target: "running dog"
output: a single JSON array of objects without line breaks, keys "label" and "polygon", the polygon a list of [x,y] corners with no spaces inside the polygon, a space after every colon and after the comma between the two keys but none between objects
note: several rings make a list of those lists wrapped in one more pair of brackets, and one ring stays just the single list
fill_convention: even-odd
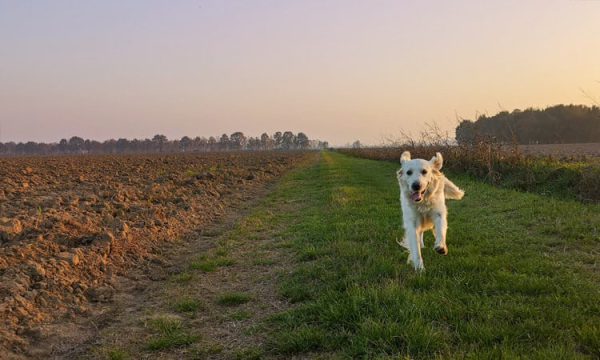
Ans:
[{"label": "running dog", "polygon": [[461,200],[465,193],[442,174],[443,157],[439,152],[429,161],[422,159],[411,159],[411,153],[405,150],[400,157],[401,169],[396,172],[400,190],[400,197],[405,233],[404,241],[400,244],[409,249],[408,263],[412,263],[416,271],[425,270],[421,253],[421,249],[424,245],[423,240],[423,233],[428,230],[433,230],[435,238],[435,249],[438,254],[447,255],[448,249],[446,242],[447,222],[447,209],[445,199],[452,199]]}]

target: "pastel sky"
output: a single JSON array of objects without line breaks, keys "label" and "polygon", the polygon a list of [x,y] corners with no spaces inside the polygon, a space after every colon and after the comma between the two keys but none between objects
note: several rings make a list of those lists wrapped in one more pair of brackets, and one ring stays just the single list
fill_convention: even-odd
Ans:
[{"label": "pastel sky", "polygon": [[304,131],[310,136],[341,145],[359,139],[364,143],[375,144],[404,132],[416,134],[429,122],[453,133],[458,117],[473,118],[477,114],[565,103],[590,104],[600,102],[600,1],[532,0],[471,1],[329,0],[36,0],[0,0],[0,141],[54,141],[75,135],[101,140],[120,137],[145,138],[161,132],[170,138],[228,133],[239,130],[251,136],[279,130]]}]

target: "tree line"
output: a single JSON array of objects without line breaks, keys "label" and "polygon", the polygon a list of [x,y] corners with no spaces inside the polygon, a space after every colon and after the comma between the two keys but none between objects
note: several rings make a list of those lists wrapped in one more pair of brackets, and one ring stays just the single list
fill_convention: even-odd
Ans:
[{"label": "tree line", "polygon": [[197,137],[193,138],[185,136],[180,139],[169,140],[165,135],[157,134],[151,139],[135,139],[131,140],[123,138],[106,140],[102,142],[74,136],[69,139],[62,139],[57,143],[19,142],[0,143],[0,155],[42,155],[65,154],[109,154],[132,153],[167,153],[190,152],[229,151],[293,150],[317,149],[328,148],[328,143],[323,141],[309,139],[305,133],[301,132],[295,134],[290,131],[276,132],[271,135],[264,133],[259,137],[248,137],[238,131],[229,135],[224,134],[219,137]]},{"label": "tree line", "polygon": [[557,105],[543,109],[529,108],[523,111],[518,109],[511,112],[503,111],[491,117],[484,115],[479,116],[476,121],[463,120],[456,129],[456,139],[459,144],[471,144],[478,141],[489,140],[501,143],[532,144],[577,143],[587,143],[600,142],[600,107],[596,106],[589,107],[582,105]]}]

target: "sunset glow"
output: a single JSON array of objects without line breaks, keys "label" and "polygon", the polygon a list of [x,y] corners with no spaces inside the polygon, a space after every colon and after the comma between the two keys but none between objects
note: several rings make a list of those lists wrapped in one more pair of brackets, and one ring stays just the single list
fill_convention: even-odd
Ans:
[{"label": "sunset glow", "polygon": [[373,145],[403,132],[416,134],[429,122],[453,133],[458,117],[473,119],[476,114],[568,103],[591,105],[600,101],[600,1],[440,1],[222,1],[212,0],[180,1],[12,1],[0,0],[0,141],[54,141],[75,135],[101,140],[109,138],[148,138],[159,132],[170,137],[226,134],[238,130],[250,135],[281,130],[301,131],[339,146],[357,140]]}]

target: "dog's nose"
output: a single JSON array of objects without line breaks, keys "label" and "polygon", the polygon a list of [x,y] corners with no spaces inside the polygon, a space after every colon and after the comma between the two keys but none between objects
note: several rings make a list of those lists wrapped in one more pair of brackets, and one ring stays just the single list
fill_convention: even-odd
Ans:
[{"label": "dog's nose", "polygon": [[416,182],[414,182],[411,187],[412,187],[413,192],[414,191],[419,191],[421,187],[420,183]]}]

